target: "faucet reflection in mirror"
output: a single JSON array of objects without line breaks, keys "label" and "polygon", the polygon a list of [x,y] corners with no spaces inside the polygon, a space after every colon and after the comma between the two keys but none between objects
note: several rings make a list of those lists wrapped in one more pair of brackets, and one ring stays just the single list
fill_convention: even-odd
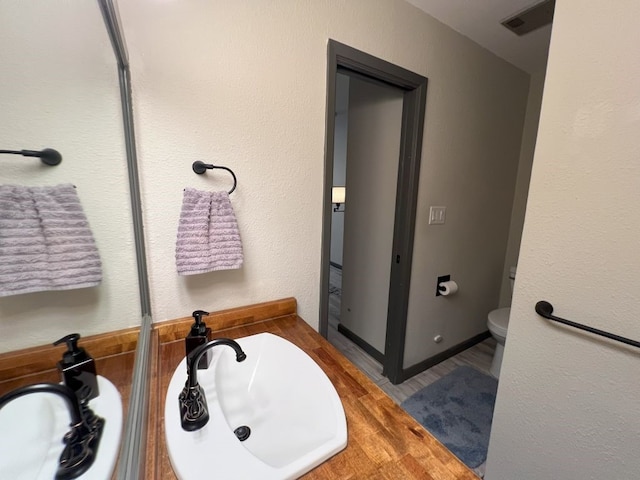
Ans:
[{"label": "faucet reflection in mirror", "polygon": [[[344,207],[345,202],[346,198],[346,187],[342,186],[333,186],[332,189],[332,198],[331,202],[335,205],[333,209],[334,212],[344,212]],[[342,204],[343,208],[341,210],[340,208]]]},{"label": "faucet reflection in mirror", "polygon": [[[55,480],[63,480],[74,479],[85,473],[94,463],[105,423],[104,419],[95,415],[86,403],[81,403],[73,390],[64,385],[49,383],[43,383],[25,386],[14,390],[0,397],[0,409],[10,402],[26,395],[44,393],[50,393],[55,394],[63,398],[69,410],[71,421],[71,430],[65,434],[62,440],[65,446],[59,458],[59,465],[55,476]],[[25,417],[33,415],[34,412],[22,412]]]}]

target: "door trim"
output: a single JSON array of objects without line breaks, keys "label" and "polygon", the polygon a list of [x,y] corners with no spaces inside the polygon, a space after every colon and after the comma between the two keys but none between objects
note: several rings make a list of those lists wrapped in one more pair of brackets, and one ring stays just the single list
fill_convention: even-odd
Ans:
[{"label": "door trim", "polygon": [[411,273],[421,156],[426,104],[427,78],[329,38],[327,65],[327,96],[325,130],[325,159],[321,270],[319,332],[326,338],[328,334],[328,307],[329,271],[331,236],[331,191],[333,175],[333,163],[335,116],[336,76],[338,69],[345,69],[381,81],[404,91],[395,216],[394,237],[392,250],[390,283],[383,373],[395,384],[403,381],[403,364]]}]

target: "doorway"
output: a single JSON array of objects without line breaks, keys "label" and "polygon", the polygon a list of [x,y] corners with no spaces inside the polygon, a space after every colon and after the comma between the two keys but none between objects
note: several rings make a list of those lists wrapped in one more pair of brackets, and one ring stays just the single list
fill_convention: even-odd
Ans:
[{"label": "doorway", "polygon": [[[350,319],[350,325],[356,325],[359,333],[351,332],[375,353],[383,365],[383,373],[395,385],[403,380],[403,361],[418,187],[425,110],[427,79],[421,76],[373,56],[329,39],[328,48],[324,205],[321,278],[320,333],[326,338],[328,333],[329,303],[329,277],[331,265],[331,243],[332,213],[331,192],[334,185],[334,156],[336,113],[336,85],[338,72],[345,74],[359,82],[363,82],[371,88],[384,86],[397,93],[399,100],[398,120],[399,142],[394,158],[389,159],[385,170],[378,160],[372,158],[368,169],[361,164],[354,168],[348,167],[350,176],[364,176],[377,172],[377,180],[385,173],[393,178],[387,178],[387,197],[392,190],[388,213],[371,209],[367,215],[387,217],[389,234],[382,254],[365,256],[359,254],[357,259],[350,260],[360,248],[346,247],[344,261],[349,267],[344,271],[351,279],[350,284],[356,285],[358,278],[377,284],[377,293],[372,294],[371,285],[344,294],[360,305],[355,319]],[[370,224],[352,215],[346,215],[344,227],[352,242],[354,237],[348,231],[355,232],[366,241]],[[378,190],[374,187],[354,194],[354,202],[361,204],[373,203]],[[383,326],[367,326],[367,321],[374,317],[382,318]],[[349,198],[349,178],[345,189]],[[345,200],[345,209],[348,209],[349,200]]]}]

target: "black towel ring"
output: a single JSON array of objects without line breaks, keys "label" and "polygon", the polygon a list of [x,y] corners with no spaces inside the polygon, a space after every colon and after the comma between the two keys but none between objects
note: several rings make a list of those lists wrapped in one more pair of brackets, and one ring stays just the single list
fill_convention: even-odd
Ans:
[{"label": "black towel ring", "polygon": [[197,174],[203,174],[209,169],[222,169],[228,171],[232,175],[233,179],[233,186],[229,192],[228,190],[228,194],[231,194],[236,188],[237,184],[237,180],[236,176],[232,170],[226,167],[222,166],[216,166],[212,164],[206,164],[201,161],[195,161],[192,165],[193,171]]}]

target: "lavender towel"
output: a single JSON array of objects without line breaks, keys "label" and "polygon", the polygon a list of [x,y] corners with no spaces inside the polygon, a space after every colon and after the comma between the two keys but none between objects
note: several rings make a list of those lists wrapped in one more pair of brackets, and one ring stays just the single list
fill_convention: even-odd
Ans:
[{"label": "lavender towel", "polygon": [[51,187],[29,187],[9,185],[0,185],[0,297],[49,290],[63,290],[96,286],[102,281],[101,259],[74,186],[69,183]]},{"label": "lavender towel", "polygon": [[243,262],[243,250],[236,218],[227,192],[208,192],[187,188],[184,192],[182,208],[178,228],[176,247],[176,262],[177,270],[180,275],[191,275],[214,271],[240,268]]}]

